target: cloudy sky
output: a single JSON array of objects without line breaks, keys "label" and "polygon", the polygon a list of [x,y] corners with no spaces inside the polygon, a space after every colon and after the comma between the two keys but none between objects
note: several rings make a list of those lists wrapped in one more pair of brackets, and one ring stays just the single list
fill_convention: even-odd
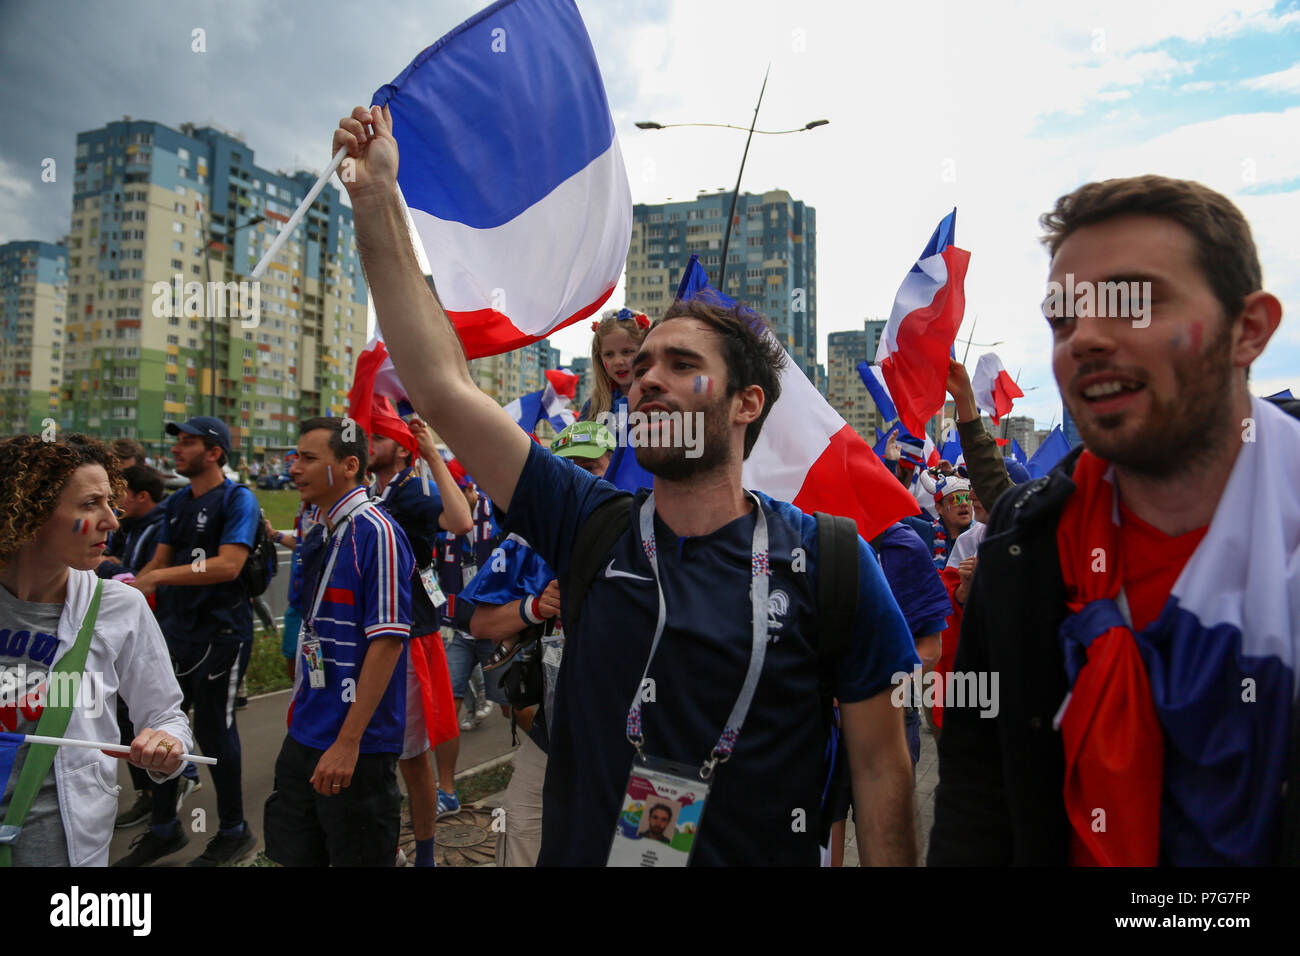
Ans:
[{"label": "cloudy sky", "polygon": [[[1039,310],[1047,268],[1036,219],[1060,195],[1087,181],[1152,172],[1202,181],[1237,201],[1253,226],[1268,288],[1285,304],[1284,323],[1253,371],[1252,388],[1261,394],[1300,383],[1300,148],[1300,0],[1027,2],[902,4],[769,0],[577,0],[599,57],[636,203],[681,200],[734,183],[744,133],[712,129],[636,130],[634,121],[748,123],[766,65],[772,68],[758,127],[783,130],[825,117],[831,125],[797,135],[754,138],[742,185],[751,192],[780,187],[817,207],[820,355],[825,358],[825,335],[888,314],[897,286],[943,214],[958,207],[957,243],[972,253],[963,338],[978,319],[971,364],[990,342],[1028,394],[1017,406],[1044,426],[1060,412],[1049,362],[1050,338]],[[56,239],[68,228],[75,134],[127,115],[175,125],[205,121],[242,134],[264,168],[322,167],[336,120],[400,72],[419,51],[483,5],[475,0],[391,0],[295,2],[124,0],[105,5],[54,0],[0,0],[0,239]],[[587,352],[589,336],[580,326],[553,337],[567,357]],[[41,182],[41,162],[56,159],[56,182]],[[205,30],[206,52],[191,51],[193,29]]]}]

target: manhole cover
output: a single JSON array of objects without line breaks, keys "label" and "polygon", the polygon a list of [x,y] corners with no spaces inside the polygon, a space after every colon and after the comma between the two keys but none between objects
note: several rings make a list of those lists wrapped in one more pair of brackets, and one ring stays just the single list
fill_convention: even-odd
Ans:
[{"label": "manhole cover", "polygon": [[437,826],[435,839],[436,845],[452,848],[465,849],[477,846],[489,839],[489,832],[483,827],[472,823],[446,822]]},{"label": "manhole cover", "polygon": [[[497,833],[492,830],[492,809],[484,807],[464,807],[459,811],[438,821],[435,832],[435,859],[438,866],[477,866],[494,862]],[[414,860],[414,836],[411,830],[409,819],[404,817],[400,842],[409,859]]]}]

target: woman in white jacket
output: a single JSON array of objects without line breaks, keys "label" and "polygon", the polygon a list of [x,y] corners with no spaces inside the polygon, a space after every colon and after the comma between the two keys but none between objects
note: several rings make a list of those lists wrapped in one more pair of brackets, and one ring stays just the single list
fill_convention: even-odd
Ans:
[{"label": "woman in white jacket", "polygon": [[[75,644],[100,579],[95,574],[110,532],[119,527],[112,503],[125,491],[120,470],[106,444],[77,434],[49,442],[28,434],[0,443],[0,673],[17,700],[0,696],[0,731],[34,733],[42,711],[49,669]],[[181,772],[180,754],[192,747],[191,727],[180,710],[181,696],[162,634],[142,592],[123,583],[105,579],[84,666],[81,691],[62,737],[117,742],[116,696],[124,698],[137,728],[129,759],[160,783]],[[118,802],[116,759],[96,749],[67,746],[57,747],[54,762],[10,846],[14,865],[106,865]],[[8,822],[10,798],[32,745],[22,745],[0,803],[0,821]]]}]

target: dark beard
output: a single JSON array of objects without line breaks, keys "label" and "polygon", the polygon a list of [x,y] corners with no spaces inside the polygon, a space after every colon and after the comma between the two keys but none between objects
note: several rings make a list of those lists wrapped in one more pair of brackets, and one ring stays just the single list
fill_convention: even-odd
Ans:
[{"label": "dark beard", "polygon": [[[726,408],[729,398],[723,397],[704,408],[704,430],[700,440],[700,456],[693,458],[686,457],[687,449],[679,434],[675,447],[638,447],[634,449],[638,464],[656,477],[675,482],[696,478],[722,468],[729,464],[731,456],[728,428],[726,421]],[[683,423],[685,415],[694,413],[683,412]]]},{"label": "dark beard", "polygon": [[1114,431],[1123,420],[1122,416],[1105,416],[1097,419],[1095,426],[1088,420],[1075,416],[1084,445],[1097,456],[1138,474],[1159,479],[1171,478],[1197,466],[1219,448],[1232,430],[1231,409],[1232,364],[1229,355],[1231,343],[1231,323],[1224,320],[1219,335],[1195,358],[1174,368],[1176,386],[1174,398],[1164,405],[1153,402],[1150,418],[1138,432],[1129,436],[1116,435]]}]

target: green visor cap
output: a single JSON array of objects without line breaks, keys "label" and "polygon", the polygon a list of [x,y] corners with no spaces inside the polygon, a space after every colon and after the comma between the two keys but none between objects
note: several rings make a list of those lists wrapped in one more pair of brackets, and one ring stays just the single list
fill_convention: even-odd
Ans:
[{"label": "green visor cap", "polygon": [[552,452],[558,456],[567,457],[598,458],[618,446],[611,433],[604,425],[596,421],[586,420],[576,422],[568,427],[555,438],[550,447]]}]

